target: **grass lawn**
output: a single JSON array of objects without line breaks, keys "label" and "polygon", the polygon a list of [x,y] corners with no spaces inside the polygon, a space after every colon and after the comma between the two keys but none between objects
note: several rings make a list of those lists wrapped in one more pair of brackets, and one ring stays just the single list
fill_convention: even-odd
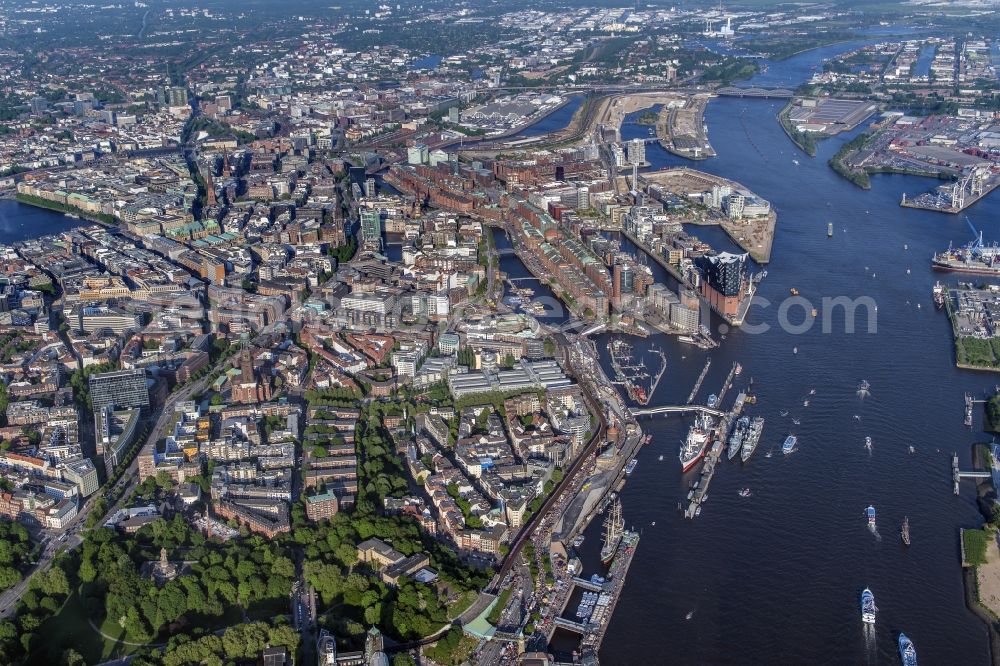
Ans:
[{"label": "grass lawn", "polygon": [[965,555],[965,564],[974,566],[986,563],[986,552],[989,541],[995,538],[994,533],[990,530],[964,529],[962,533]]},{"label": "grass lawn", "polygon": [[471,590],[466,592],[448,606],[448,617],[455,618],[459,616],[469,608],[474,603],[478,596],[476,592]]},{"label": "grass lawn", "polygon": [[[134,653],[139,647],[126,645],[115,640],[105,639],[92,628],[89,623],[91,615],[77,589],[70,595],[58,613],[45,621],[35,634],[35,638],[32,642],[28,664],[42,666],[61,662],[61,654],[65,649],[72,648],[81,654],[89,665]],[[102,627],[103,631],[110,636],[128,640],[123,629],[115,622],[105,623],[108,627]]]}]

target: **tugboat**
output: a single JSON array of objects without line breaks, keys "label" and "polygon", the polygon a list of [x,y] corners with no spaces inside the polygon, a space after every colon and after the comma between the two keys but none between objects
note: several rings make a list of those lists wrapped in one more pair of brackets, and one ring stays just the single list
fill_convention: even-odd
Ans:
[{"label": "tugboat", "polygon": [[904,520],[901,527],[901,539],[905,545],[910,545],[910,537],[909,528],[908,517],[904,516]]},{"label": "tugboat", "polygon": [[870,589],[866,588],[862,591],[861,600],[861,615],[863,623],[874,624],[876,620],[876,611],[878,610],[875,605],[873,594]]},{"label": "tugboat", "polygon": [[903,666],[917,666],[917,657],[915,648],[911,640],[906,635],[901,632],[898,639],[899,650]]}]

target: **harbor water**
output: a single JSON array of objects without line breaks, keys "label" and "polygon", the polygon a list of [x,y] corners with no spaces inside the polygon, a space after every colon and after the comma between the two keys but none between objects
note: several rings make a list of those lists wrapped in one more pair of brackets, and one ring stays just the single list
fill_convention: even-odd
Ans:
[{"label": "harbor water", "polygon": [[[970,444],[985,439],[979,410],[973,431],[963,426],[963,393],[986,395],[1000,376],[956,370],[950,329],[945,314],[934,309],[930,293],[936,279],[958,280],[930,270],[932,253],[971,236],[964,217],[900,208],[899,198],[932,189],[938,181],[899,175],[874,175],[872,191],[861,190],[830,171],[826,160],[858,131],[821,142],[815,159],[794,148],[774,118],[784,102],[717,98],[709,103],[706,120],[717,157],[693,164],[649,144],[646,154],[654,169],[684,164],[741,182],[777,207],[778,222],[772,257],[747,323],[771,326],[767,333],[720,329],[722,322],[713,317],[713,335],[723,345],[709,353],[662,335],[631,341],[639,354],[654,344],[667,350],[668,369],[649,405],[683,404],[710,353],[714,361],[697,401],[718,390],[736,360],[744,366],[724,406],[752,379],[758,402],[743,413],[767,419],[758,449],[746,465],[721,461],[700,517],[686,521],[677,510],[698,471],[682,475],[677,455],[691,417],[643,417],[642,426],[652,437],[622,493],[626,526],[642,531],[642,540],[602,647],[601,660],[607,664],[898,663],[896,638],[901,630],[914,641],[922,663],[988,664],[987,628],[964,606],[958,528],[981,525],[971,482],[962,482],[962,496],[952,496],[949,455],[957,450],[963,469],[971,465]],[[847,44],[809,52],[770,67],[761,85],[793,85]],[[999,238],[1000,197],[994,193],[966,211],[990,241]],[[590,525],[581,551],[585,577],[599,571],[600,519]],[[810,329],[800,333],[781,329],[779,313],[793,287],[810,303],[785,313],[793,326],[813,320],[807,307],[820,311]],[[842,309],[823,308],[823,297],[870,298],[878,310],[858,309],[851,333]],[[871,587],[880,610],[874,636],[863,631],[859,602],[863,588]],[[720,249],[736,249],[720,229],[688,229]],[[789,433],[798,436],[797,451],[784,457],[780,445]],[[878,510],[877,535],[869,530],[864,509],[871,504]],[[524,270],[516,257],[504,257],[501,267],[511,274]],[[647,127],[626,123],[623,137],[646,136]],[[607,350],[613,334],[596,339],[610,376]],[[913,545],[903,546],[899,530],[908,516]],[[571,643],[560,629],[552,645],[557,652]],[[862,400],[856,392],[862,379],[871,383],[870,395]],[[658,280],[668,282],[659,266],[649,262]],[[656,367],[658,359],[646,352],[646,365]]]}]

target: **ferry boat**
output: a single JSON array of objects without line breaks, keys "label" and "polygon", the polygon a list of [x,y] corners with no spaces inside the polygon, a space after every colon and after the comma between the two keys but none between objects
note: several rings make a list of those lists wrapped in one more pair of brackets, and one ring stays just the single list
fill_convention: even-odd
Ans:
[{"label": "ferry boat", "polygon": [[622,514],[621,500],[615,496],[607,513],[603,525],[604,529],[603,538],[603,543],[601,551],[601,560],[606,565],[611,562],[622,540],[624,532],[624,520]]},{"label": "ferry boat", "polygon": [[638,462],[636,458],[632,458],[628,463],[625,468],[626,475],[630,475],[634,470]]},{"label": "ferry boat", "polygon": [[915,648],[911,640],[906,635],[901,632],[898,639],[899,651],[903,666],[917,666],[917,657]]},{"label": "ferry boat", "polygon": [[873,528],[876,526],[876,511],[874,507],[870,505],[866,510],[867,517],[869,526]]},{"label": "ferry boat", "polygon": [[908,518],[907,516],[904,516],[904,520],[901,527],[901,539],[905,545],[910,545],[910,538]]},{"label": "ferry boat", "polygon": [[796,436],[789,434],[786,438],[782,446],[782,452],[787,455],[793,451],[797,442]]},{"label": "ferry boat", "polygon": [[682,472],[688,472],[704,455],[708,444],[712,422],[711,417],[705,414],[699,414],[694,423],[689,430],[686,440],[681,447],[679,457],[682,467]]},{"label": "ferry boat", "polygon": [[744,438],[741,450],[741,460],[745,463],[750,457],[756,448],[758,444],[764,423],[763,417],[755,417],[751,422],[748,430]]},{"label": "ferry boat", "polygon": [[750,420],[746,415],[739,419],[729,440],[728,459],[732,460],[741,449],[745,438],[749,430]]},{"label": "ferry boat", "polygon": [[870,589],[866,588],[862,591],[861,600],[861,615],[863,623],[874,624],[876,620],[876,611],[878,610],[875,605],[873,594]]},{"label": "ferry boat", "polygon": [[715,408],[718,403],[718,397],[714,394],[710,394],[707,399],[707,406],[710,408]]}]

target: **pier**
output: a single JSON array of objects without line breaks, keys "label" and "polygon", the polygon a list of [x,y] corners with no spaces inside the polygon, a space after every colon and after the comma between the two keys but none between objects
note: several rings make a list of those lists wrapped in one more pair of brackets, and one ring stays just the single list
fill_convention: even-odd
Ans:
[{"label": "pier", "polygon": [[[706,454],[699,478],[688,495],[689,504],[684,511],[685,518],[692,519],[700,514],[701,506],[707,498],[707,491],[725,447],[731,423],[738,418],[746,401],[746,396],[745,392],[740,392],[730,412],[721,415],[720,421],[715,431],[710,450]],[[735,376],[738,363],[734,363],[733,367],[722,386],[719,395],[723,395],[728,391]]]},{"label": "pier", "polygon": [[711,357],[706,359],[706,363],[697,380],[687,400],[687,404],[693,403],[694,399],[698,392],[708,372],[711,365]]},{"label": "pier", "polygon": [[640,537],[639,533],[626,531],[609,571],[609,580],[605,583],[602,598],[607,597],[607,603],[595,607],[594,611],[589,620],[580,645],[582,651],[586,653],[588,649],[596,652],[600,645],[617,603],[624,588],[626,577],[634,556]]},{"label": "pier", "polygon": [[965,402],[964,425],[970,427],[973,425],[973,408],[975,403],[984,403],[987,401],[974,399],[972,395],[967,392],[964,397],[965,398]]},{"label": "pier", "polygon": [[960,480],[964,478],[973,479],[991,478],[993,474],[989,471],[961,471],[959,468],[958,453],[952,453],[952,468],[953,490],[954,495],[959,496]]},{"label": "pier", "polygon": [[718,404],[721,404],[726,393],[730,387],[739,367],[739,363],[734,362],[734,363],[725,381],[721,390],[717,396]]}]

